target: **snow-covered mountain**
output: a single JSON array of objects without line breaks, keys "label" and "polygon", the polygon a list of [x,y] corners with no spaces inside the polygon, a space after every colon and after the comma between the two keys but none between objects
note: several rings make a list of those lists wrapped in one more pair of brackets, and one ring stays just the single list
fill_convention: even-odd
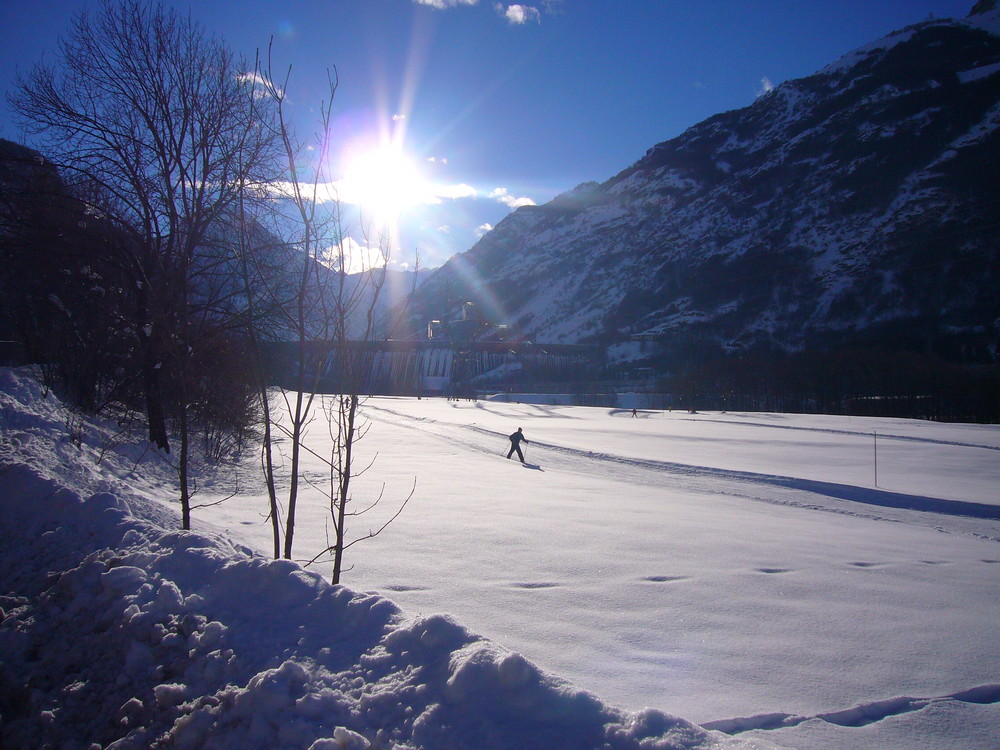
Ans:
[{"label": "snow-covered mountain", "polygon": [[[80,287],[75,275],[85,276],[93,296],[77,304],[93,308],[107,300],[105,287],[109,286],[105,265],[115,261],[106,254],[88,255],[82,235],[88,227],[94,232],[113,232],[112,227],[76,197],[56,165],[35,149],[0,138],[0,235],[13,237],[0,255],[0,291],[17,288],[24,299],[28,272],[38,267],[33,242],[44,247],[47,257],[64,266],[61,275],[70,278],[69,285]],[[192,278],[193,304],[207,306],[215,316],[237,318],[247,313],[246,282],[238,254],[240,221],[245,221],[244,232],[256,251],[249,269],[257,310],[268,310],[273,318],[261,327],[264,339],[291,340],[297,335],[290,327],[295,295],[300,289],[303,260],[300,249],[256,218],[247,219],[234,214],[226,216],[210,229],[208,240],[195,252]],[[427,272],[390,268],[348,273],[343,279],[327,264],[311,261],[309,278],[312,288],[306,310],[313,336],[324,337],[324,319],[340,299],[348,317],[348,336],[364,339],[370,309],[375,323],[374,338],[390,336],[406,299]],[[46,277],[33,295],[47,305],[73,306],[72,301]],[[0,305],[0,359],[5,346],[20,336],[9,310]],[[60,218],[66,226],[52,226],[53,216]],[[65,237],[73,231],[78,234],[65,241]]]},{"label": "snow-covered mountain", "polygon": [[516,325],[528,339],[545,342],[619,342],[638,335],[668,346],[696,340],[716,350],[764,346],[795,350],[826,343],[855,343],[861,334],[869,341],[951,339],[986,350],[997,342],[1000,303],[1000,11],[991,11],[960,20],[932,20],[903,29],[853,52],[811,76],[782,84],[743,109],[719,114],[650,149],[642,159],[602,183],[586,183],[544,205],[519,208],[467,252],[454,257],[421,287],[413,304],[414,324],[446,315],[456,301],[474,300],[494,321]]}]

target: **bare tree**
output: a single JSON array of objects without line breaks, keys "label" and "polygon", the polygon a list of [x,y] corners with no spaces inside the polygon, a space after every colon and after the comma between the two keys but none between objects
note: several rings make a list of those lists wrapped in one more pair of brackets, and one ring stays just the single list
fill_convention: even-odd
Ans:
[{"label": "bare tree", "polygon": [[[303,487],[302,465],[306,452],[327,463],[331,482],[326,490],[311,483],[307,486],[326,495],[334,527],[334,540],[316,559],[331,554],[334,562],[333,581],[339,582],[343,566],[343,553],[351,545],[346,536],[347,518],[358,513],[349,510],[355,444],[364,434],[358,427],[362,388],[372,367],[372,343],[378,336],[376,313],[390,258],[388,237],[379,236],[371,243],[366,233],[364,245],[373,247],[368,258],[358,259],[347,241],[340,202],[325,192],[332,181],[328,171],[332,108],[338,85],[336,69],[328,73],[328,98],[320,105],[319,142],[309,152],[301,147],[286,116],[286,92],[290,70],[280,82],[272,76],[270,62],[258,81],[263,91],[276,105],[277,135],[284,147],[287,172],[281,204],[287,209],[278,222],[284,230],[295,227],[287,243],[298,253],[299,273],[291,304],[284,304],[285,327],[295,348],[291,387],[283,390],[287,423],[277,421],[265,437],[263,466],[269,486],[275,551],[290,559],[293,555],[297,507]],[[288,488],[284,498],[284,525],[279,529],[272,437],[275,430],[288,438]],[[333,446],[328,456],[321,456],[306,438],[309,425],[324,416]],[[336,394],[318,398],[317,393],[321,378]],[[324,402],[324,409],[317,409],[317,399]]]},{"label": "bare tree", "polygon": [[[383,498],[384,488],[370,505],[360,510],[351,509],[353,498],[351,492],[352,480],[366,472],[371,465],[359,470],[355,466],[355,446],[367,433],[368,425],[362,421],[360,410],[365,385],[370,375],[375,351],[372,345],[377,339],[375,310],[385,283],[385,274],[389,259],[387,240],[383,239],[377,243],[382,262],[365,273],[366,280],[372,285],[371,296],[365,305],[363,334],[354,342],[349,338],[350,322],[356,319],[365,296],[360,286],[349,293],[342,288],[334,299],[336,308],[334,346],[328,361],[336,382],[335,393],[327,407],[332,443],[329,462],[330,476],[329,502],[334,536],[325,552],[333,557],[332,583],[339,584],[344,570],[344,556],[347,549],[357,543],[377,536],[400,514],[412,496],[414,490],[401,502],[394,514],[377,529],[350,540],[347,533],[347,520],[372,511]],[[339,249],[341,266],[346,261],[342,244]]]},{"label": "bare tree", "polygon": [[[325,288],[329,283],[321,263],[326,248],[330,243],[331,226],[337,227],[336,216],[323,211],[324,202],[320,192],[327,180],[326,171],[330,117],[337,86],[336,74],[329,75],[329,98],[319,106],[322,134],[316,158],[305,164],[286,112],[286,92],[290,69],[281,83],[274,81],[269,68],[260,76],[259,84],[267,97],[276,104],[277,120],[276,134],[282,146],[287,173],[284,199],[278,205],[291,211],[279,219],[280,228],[295,235],[288,242],[298,253],[299,271],[293,297],[283,308],[285,325],[295,346],[293,388],[283,391],[289,424],[277,422],[273,425],[286,434],[290,445],[289,485],[286,499],[282,554],[286,558],[292,557],[296,516],[300,485],[305,431],[312,418],[317,382],[326,350],[330,327],[330,318],[325,309]],[[267,441],[264,448],[266,477],[271,496],[275,496],[273,470],[272,443]],[[272,502],[272,521],[277,549],[279,532],[276,521],[277,506]],[[308,176],[303,174],[303,168],[311,172]]]},{"label": "bare tree", "polygon": [[214,324],[196,280],[204,269],[206,239],[248,184],[266,181],[272,161],[272,135],[267,109],[246,93],[253,83],[222,41],[208,35],[188,17],[146,0],[102,1],[93,15],[85,11],[76,17],[61,44],[58,68],[39,64],[19,80],[11,102],[31,133],[41,136],[47,153],[68,173],[80,175],[100,188],[100,212],[127,232],[130,267],[137,290],[134,322],[139,341],[150,440],[168,452],[167,416],[172,413],[179,431],[179,474],[183,527],[190,528],[189,446],[190,440],[189,407],[193,396],[195,340],[201,325]]}]

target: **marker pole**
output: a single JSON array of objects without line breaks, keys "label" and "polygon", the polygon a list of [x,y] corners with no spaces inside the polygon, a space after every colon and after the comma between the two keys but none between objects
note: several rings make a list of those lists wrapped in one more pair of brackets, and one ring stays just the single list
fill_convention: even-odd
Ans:
[{"label": "marker pole", "polygon": [[877,430],[873,434],[874,465],[874,470],[875,486],[878,487],[878,467],[877,463],[878,459],[877,448]]}]

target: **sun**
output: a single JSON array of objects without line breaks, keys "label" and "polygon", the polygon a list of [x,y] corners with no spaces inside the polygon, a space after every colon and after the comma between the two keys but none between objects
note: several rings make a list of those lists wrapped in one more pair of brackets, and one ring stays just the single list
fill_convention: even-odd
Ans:
[{"label": "sun", "polygon": [[380,222],[395,222],[403,212],[427,202],[429,187],[415,164],[400,148],[393,146],[382,146],[353,153],[348,157],[341,187],[341,197],[344,201],[358,206],[373,219]]}]

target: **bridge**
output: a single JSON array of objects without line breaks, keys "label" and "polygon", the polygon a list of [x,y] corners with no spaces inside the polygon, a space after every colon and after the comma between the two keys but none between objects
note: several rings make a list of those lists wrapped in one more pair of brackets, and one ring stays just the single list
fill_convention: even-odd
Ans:
[{"label": "bridge", "polygon": [[[389,395],[470,395],[478,390],[505,389],[540,381],[567,381],[591,378],[602,363],[603,350],[598,346],[546,344],[529,342],[465,341],[443,341],[439,339],[419,340],[349,341],[344,351],[330,343],[312,341],[306,345],[307,366],[315,377],[319,391],[336,392],[343,390],[345,375],[358,372],[361,393]],[[286,385],[299,355],[299,344],[281,342],[270,345],[277,384]]]}]

